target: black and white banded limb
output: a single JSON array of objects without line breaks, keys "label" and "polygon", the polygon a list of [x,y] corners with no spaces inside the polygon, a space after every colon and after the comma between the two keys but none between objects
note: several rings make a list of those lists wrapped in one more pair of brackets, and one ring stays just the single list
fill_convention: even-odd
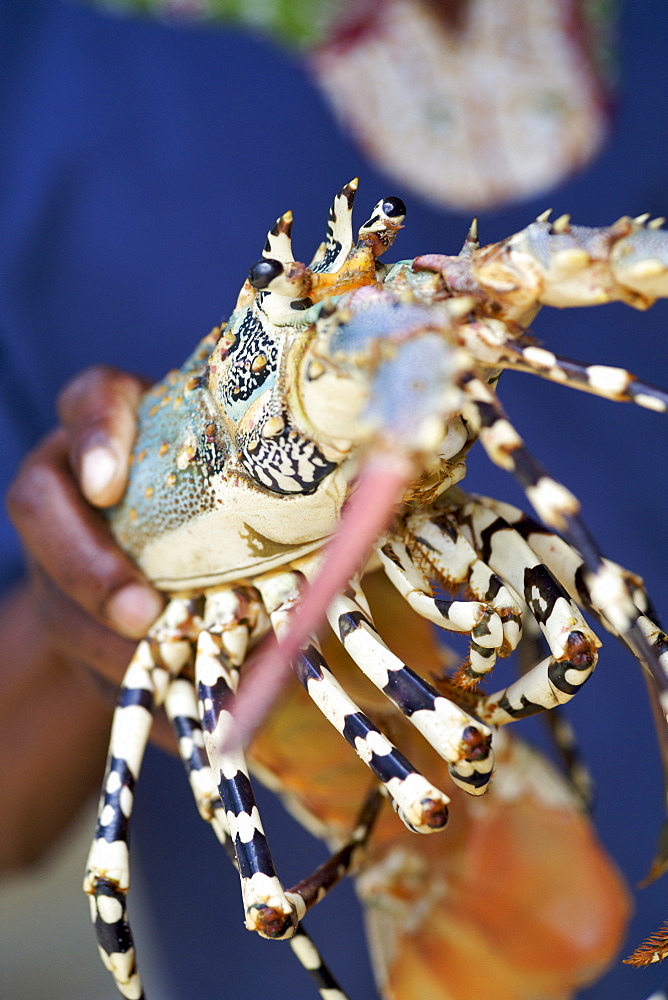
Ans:
[{"label": "black and white banded limb", "polygon": [[503,357],[504,349],[499,350],[500,357],[494,362],[500,368],[526,372],[565,386],[618,402],[631,402],[643,408],[658,412],[666,412],[668,408],[668,392],[643,381],[625,369],[606,365],[588,364],[564,357],[542,347],[531,345],[524,347],[518,345],[509,338],[503,346],[510,356]]},{"label": "black and white banded limb", "polygon": [[[364,714],[336,680],[324,659],[316,642],[312,641],[302,648],[293,666],[295,673],[314,703],[366,764],[386,790],[398,815],[411,830],[422,833],[430,833],[443,828],[447,822],[449,798],[425,778],[397,749],[372,721]],[[255,583],[262,596],[274,628],[279,638],[289,629],[291,612],[304,593],[305,579],[301,572],[276,572],[257,578]]]},{"label": "black and white banded limb", "polygon": [[[594,779],[579,745],[577,734],[567,714],[567,709],[563,706],[555,706],[552,710],[544,713],[542,717],[549,732],[561,762],[562,767],[574,793],[587,813],[591,814],[594,805],[595,791]],[[518,649],[518,672],[525,675],[536,664],[545,659],[548,651],[547,644],[538,624],[533,616],[527,612],[525,616],[522,642]]]},{"label": "black and white banded limb", "polygon": [[[470,632],[471,642],[468,659],[458,672],[457,683],[464,688],[473,687],[493,667],[497,655],[505,656],[517,647],[522,634],[521,609],[514,594],[506,587],[502,579],[484,562],[454,521],[438,510],[428,508],[407,513],[401,520],[402,539],[390,532],[389,546],[383,546],[379,554],[387,573],[412,607],[429,620],[445,629],[457,628],[451,624],[452,612],[462,602],[447,602],[426,596],[431,592],[431,578],[449,590],[463,584],[467,596],[482,602],[478,612],[480,617]],[[475,611],[475,601],[468,601],[468,606]],[[386,559],[391,554],[391,563]]]},{"label": "black and white banded limb", "polygon": [[[232,864],[238,869],[237,859],[213,772],[204,748],[204,739],[198,715],[194,683],[187,676],[174,679],[169,686],[165,700],[165,708],[175,730],[180,752],[200,815],[209,822]],[[324,896],[352,868],[358,851],[363,850],[374,823],[380,802],[379,795],[375,790],[365,803],[363,811],[348,842],[314,873],[288,891],[302,896],[306,910]],[[313,941],[300,922],[289,941],[291,949],[300,963],[310,975],[323,1000],[347,1000],[347,996],[333,975]]]},{"label": "black and white banded limb", "polygon": [[127,1000],[143,1000],[143,989],[137,969],[134,944],[128,920],[126,904],[130,881],[129,858],[129,828],[134,799],[134,788],[139,775],[156,708],[164,701],[170,682],[187,664],[192,655],[192,640],[196,626],[195,605],[191,599],[175,597],[167,606],[145,639],[140,642],[125,674],[113,719],[109,752],[99,807],[96,831],[86,867],[84,890],[90,897],[91,912],[102,960],[113,975],[118,989]]},{"label": "black and white banded limb", "polygon": [[447,763],[450,775],[455,784],[472,794],[484,792],[491,776],[493,764],[490,730],[440,693],[392,652],[385,644],[376,630],[358,580],[352,580],[347,593],[337,596],[326,611],[331,625],[347,652],[373,684],[401,711]]},{"label": "black and white banded limb", "polygon": [[[476,497],[476,502],[507,522],[522,537],[541,560],[560,581],[571,597],[594,615],[601,625],[619,639],[635,654],[634,649],[610,618],[607,604],[600,602],[590,589],[582,555],[565,541],[515,506],[485,497]],[[656,615],[641,578],[606,558],[605,565],[609,573],[616,575],[631,595],[638,614],[638,626],[655,652],[664,673],[668,678],[668,637],[656,620]],[[665,696],[658,690],[649,671],[644,671],[652,704],[663,763],[666,804],[668,810],[668,725],[666,721],[667,708]],[[658,856],[650,876],[655,877],[668,866],[668,848],[663,846],[666,838],[661,837]]]},{"label": "black and white banded limb", "polygon": [[249,930],[255,930],[263,936],[280,939],[291,936],[304,912],[300,899],[286,893],[276,873],[254,796],[244,751],[232,741],[234,723],[230,711],[230,704],[238,685],[239,671],[244,661],[253,632],[264,614],[259,595],[247,588],[223,588],[207,596],[204,615],[204,627],[198,638],[195,669],[199,711],[206,750],[225,811],[226,823],[233,844],[240,877],[246,924]]},{"label": "black and white banded limb", "polygon": [[568,489],[551,477],[531,455],[520,436],[508,419],[494,393],[479,378],[470,375],[461,377],[471,401],[466,406],[466,414],[479,433],[481,442],[491,460],[511,473],[523,487],[530,502],[544,523],[561,534],[581,554],[584,579],[595,606],[606,607],[606,617],[615,631],[621,636],[637,658],[650,670],[661,696],[666,702],[664,712],[668,707],[668,681],[659,652],[643,629],[642,614],[634,602],[632,591],[627,582],[605,560],[580,515],[580,503]]},{"label": "black and white banded limb", "polygon": [[550,656],[543,660],[507,688],[491,695],[480,695],[475,713],[488,724],[501,725],[569,701],[591,674],[596,663],[596,651],[600,643],[585,621],[575,604],[520,536],[499,519],[485,511],[479,511],[472,500],[458,490],[446,495],[438,505],[439,513],[465,534],[485,564],[498,574],[535,619],[549,646]]}]

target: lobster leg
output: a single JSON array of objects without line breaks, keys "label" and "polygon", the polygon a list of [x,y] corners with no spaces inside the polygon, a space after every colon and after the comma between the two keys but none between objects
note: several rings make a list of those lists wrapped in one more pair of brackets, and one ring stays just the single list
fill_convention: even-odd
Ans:
[{"label": "lobster leg", "polygon": [[[444,827],[447,821],[449,798],[428,782],[359,708],[338,683],[326,664],[318,647],[313,642],[300,651],[293,667],[300,681],[319,709],[353,748],[387,790],[396,810],[406,826],[417,832],[429,833]],[[257,577],[255,583],[262,596],[274,628],[279,638],[288,628],[291,611],[302,596],[305,585],[304,577],[298,572],[284,572]]]},{"label": "lobster leg", "polygon": [[[468,591],[480,601],[485,601],[497,614],[501,621],[503,633],[503,643],[499,655],[506,655],[516,648],[521,637],[522,611],[515,594],[511,593],[499,576],[484,563],[466,537],[458,530],[456,525],[433,511],[418,511],[408,515],[405,520],[405,526],[408,533],[410,550],[418,553],[420,561],[424,561],[437,580],[449,587],[452,583],[465,584]],[[465,682],[467,678],[458,676],[457,681],[463,686],[474,686]]]},{"label": "lobster leg", "polygon": [[[603,626],[619,638],[634,651],[624,634],[620,634],[606,612],[606,607],[599,603],[589,586],[585,576],[583,558],[573,547],[512,505],[487,498],[476,498],[476,502],[493,516],[501,518],[523,537],[544,563],[559,579],[572,597],[580,602],[594,614]],[[668,677],[668,637],[644,611],[651,611],[651,604],[640,578],[612,562],[604,560],[608,571],[616,575],[632,595],[634,603],[638,609],[638,625],[655,651]],[[642,944],[625,962],[640,966],[664,959],[668,954],[668,924]],[[665,717],[654,686],[650,680],[648,686],[657,724],[657,733],[661,750],[664,772],[664,794],[668,804],[668,728],[665,723]],[[668,870],[668,824],[665,824],[659,839],[657,853],[644,883],[652,881]]]},{"label": "lobster leg", "polygon": [[363,803],[353,830],[347,842],[313,873],[292,887],[290,891],[299,893],[308,910],[316,903],[351,870],[359,853],[363,850],[367,843],[377,819],[384,796],[383,790],[375,782]]},{"label": "lobster leg", "polygon": [[[576,549],[515,506],[486,497],[475,496],[476,502],[501,517],[521,535],[540,559],[560,582],[574,601],[581,603],[592,612],[606,629],[624,642],[625,637],[618,632],[613,623],[607,616],[606,606],[597,601],[585,578],[584,559]],[[605,564],[610,573],[615,573],[631,595],[633,602],[640,614],[639,622],[654,645],[668,677],[668,651],[666,647],[668,639],[656,621],[656,616],[641,578],[606,558]]]},{"label": "lobster leg", "polygon": [[184,765],[198,810],[202,818],[211,825],[217,838],[232,861],[236,866],[236,857],[230,835],[224,808],[217,789],[215,777],[204,747],[204,737],[198,715],[196,692],[192,681],[186,677],[179,677],[169,684],[164,703],[165,710],[172,724],[177,739],[179,754]]},{"label": "lobster leg", "polygon": [[358,581],[352,580],[347,594],[336,597],[328,608],[327,614],[330,624],[351,657],[370,680],[403,712],[434,748],[448,763],[450,776],[457,785],[472,794],[480,794],[486,790],[493,766],[490,730],[441,694],[389,650],[376,631]]},{"label": "lobster leg", "polygon": [[[197,700],[193,682],[182,676],[169,685],[165,699],[165,709],[174,727],[182,760],[186,769],[200,815],[210,824],[233,865],[238,868],[235,852],[230,836],[224,808],[217,789],[213,772],[204,749],[204,739],[197,713]],[[289,942],[298,960],[312,978],[323,1000],[348,1000],[347,996],[338,984],[310,937],[300,923]],[[374,814],[362,828],[358,823],[349,844],[335,855],[328,864],[336,868],[337,880],[350,869],[354,851],[364,844],[372,825]],[[308,896],[301,886],[306,885],[313,899],[305,902],[306,907],[322,897],[322,881],[314,875],[288,891]],[[331,877],[327,889],[335,883]]]},{"label": "lobster leg", "polygon": [[504,578],[522,598],[537,621],[550,647],[551,655],[506,689],[480,699],[477,712],[487,723],[501,725],[569,701],[591,674],[596,664],[596,650],[600,643],[583,618],[578,608],[520,536],[505,522],[470,499],[449,508],[449,514],[459,525],[461,530],[470,532],[470,540],[481,553],[483,560],[496,572],[503,572]]},{"label": "lobster leg", "polygon": [[[478,502],[507,521],[527,542],[542,561],[561,582],[571,596],[594,614],[604,627],[634,651],[624,635],[619,633],[608,616],[606,606],[596,600],[589,587],[585,576],[582,556],[570,545],[514,506],[479,496]],[[631,595],[638,612],[638,626],[655,651],[664,672],[668,677],[668,637],[655,620],[655,614],[641,578],[608,560],[604,560],[609,572],[617,575]],[[668,806],[668,727],[665,721],[663,708],[654,684],[650,680],[648,687],[657,725],[657,733],[663,762],[665,795]],[[664,845],[666,837],[662,835],[657,858],[653,864],[649,879],[656,877],[668,867],[668,844]]]},{"label": "lobster leg", "polygon": [[417,565],[404,541],[391,535],[377,551],[378,556],[388,577],[410,606],[425,618],[450,631],[468,633],[471,637],[469,653],[470,665],[469,676],[474,683],[491,670],[496,661],[497,651],[504,643],[503,622],[488,602],[450,601],[432,597],[429,581]]},{"label": "lobster leg", "polygon": [[[584,571],[583,560],[579,553],[559,537],[547,531],[537,522],[509,504],[500,504],[486,498],[480,498],[485,506],[500,513],[518,530],[541,559],[559,579],[572,597],[592,612],[605,628],[622,641],[634,653],[634,649],[624,633],[619,633],[608,616],[606,606],[598,602],[588,586]],[[668,637],[656,620],[656,616],[642,579],[607,559],[603,561],[609,572],[616,575],[629,592],[639,613],[637,620],[639,628],[658,659],[664,673],[668,678]],[[662,755],[666,801],[668,806],[668,727],[665,720],[665,699],[661,698],[654,684],[646,673],[650,698],[655,714],[658,738]],[[668,867],[668,846],[659,852],[663,860],[659,862],[662,870]]]},{"label": "lobster leg", "polygon": [[[574,793],[579,799],[584,810],[591,814],[594,798],[594,780],[579,746],[577,736],[563,706],[557,706],[542,715],[562,762],[563,769]],[[524,625],[522,642],[518,650],[518,669],[521,674],[525,674],[544,658],[547,651],[547,644],[538,624],[533,615],[527,613]]]},{"label": "lobster leg", "polygon": [[300,923],[289,940],[289,944],[293,952],[302,966],[309,974],[314,982],[322,1000],[349,1000],[348,996],[342,989],[326,964],[311,938]]},{"label": "lobster leg", "polygon": [[141,1000],[144,994],[136,963],[134,944],[128,920],[126,900],[129,887],[129,829],[134,793],[151,727],[155,708],[162,703],[171,676],[178,674],[191,656],[192,601],[176,597],[172,600],[150,631],[148,637],[140,642],[125,674],[113,720],[109,752],[99,809],[95,837],[87,862],[83,891],[90,895],[91,913],[103,962],[113,975],[118,989],[127,1000]]},{"label": "lobster leg", "polygon": [[496,396],[481,380],[472,376],[463,376],[461,381],[473,405],[466,404],[466,413],[479,430],[481,442],[492,461],[513,474],[523,488],[538,514],[547,526],[560,532],[582,555],[583,577],[591,594],[593,605],[607,607],[606,618],[639,660],[649,669],[660,693],[664,715],[668,715],[668,679],[658,650],[648,637],[628,584],[604,559],[580,516],[580,506],[576,497],[561,484],[550,477],[528,451],[522,439],[507,418]]},{"label": "lobster leg", "polygon": [[[544,658],[549,649],[535,617],[527,613],[524,625],[518,599],[482,561],[470,543],[458,529],[456,524],[441,511],[419,510],[406,516],[404,522],[410,537],[410,551],[419,553],[428,563],[436,578],[445,583],[466,582],[467,587],[477,598],[491,602],[501,617],[508,652],[518,647],[520,673],[525,674]],[[543,716],[562,760],[566,774],[586,810],[590,811],[593,797],[593,779],[579,750],[575,733],[561,706],[556,706]],[[560,538],[540,528],[546,535],[573,552]],[[543,558],[555,577],[561,581],[561,575]],[[454,679],[458,685],[462,685],[461,666]],[[507,506],[519,516],[524,516],[518,509],[489,501],[499,507]],[[571,597],[577,601],[577,595],[569,591]]]},{"label": "lobster leg", "polygon": [[244,660],[252,632],[261,628],[261,605],[255,593],[245,588],[220,588],[207,596],[204,617],[204,629],[199,635],[195,665],[199,709],[207,754],[218,783],[218,792],[223,804],[239,871],[247,927],[271,939],[282,939],[292,935],[304,911],[300,898],[286,893],[277,876],[254,796],[244,753],[234,741],[234,722],[229,707],[239,679],[239,669]]}]

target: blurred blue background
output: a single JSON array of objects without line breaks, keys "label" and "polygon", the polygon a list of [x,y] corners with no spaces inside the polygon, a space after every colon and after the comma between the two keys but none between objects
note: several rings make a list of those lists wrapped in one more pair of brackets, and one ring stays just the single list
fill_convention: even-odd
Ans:
[{"label": "blurred blue background", "polygon": [[[397,193],[408,202],[408,218],[394,255],[457,251],[469,220],[436,210],[375,173],[336,126],[308,77],[290,58],[267,43],[225,30],[173,28],[153,22],[117,19],[88,7],[51,0],[0,0],[0,419],[2,487],[8,486],[20,457],[54,422],[54,400],[62,384],[85,365],[103,362],[156,377],[181,362],[198,338],[230,310],[250,264],[259,257],[267,228],[286,208],[294,209],[296,257],[307,260],[322,237],[330,198],[351,176],[360,175],[359,217],[384,194]],[[253,939],[243,930],[237,880],[194,807],[179,763],[151,750],[142,776],[134,831],[135,892],[143,898],[138,939],[150,938],[154,954],[142,968],[151,1000],[310,996],[310,987],[286,948]],[[529,376],[505,375],[500,392],[508,411],[537,457],[581,498],[586,519],[606,554],[644,576],[660,613],[668,618],[666,460],[666,417],[561,389]],[[603,153],[586,171],[540,201],[480,217],[481,241],[490,242],[518,230],[549,204],[584,224],[603,225],[626,213],[668,215],[668,9],[665,4],[627,4],[620,39],[621,83],[612,136]],[[571,715],[597,783],[596,817],[603,841],[633,884],[646,873],[662,821],[662,792],[658,753],[640,671],[622,648],[607,636],[596,676],[573,704]],[[645,315],[616,304],[599,309],[541,313],[534,331],[552,350],[584,361],[625,366],[649,381],[668,387],[667,305],[661,302]],[[375,996],[352,890],[343,886],[310,919],[311,930],[354,1000]],[[265,820],[282,873],[295,880],[322,859],[322,851],[265,795]],[[617,964],[601,982],[580,994],[584,1000],[643,1000],[668,974],[657,967],[639,973]],[[629,934],[629,949],[668,917],[668,884],[665,880],[641,893]],[[526,505],[511,480],[477,454],[471,459],[470,488]],[[4,583],[20,573],[19,549],[4,519],[0,544]],[[92,936],[82,944],[95,953]]]}]

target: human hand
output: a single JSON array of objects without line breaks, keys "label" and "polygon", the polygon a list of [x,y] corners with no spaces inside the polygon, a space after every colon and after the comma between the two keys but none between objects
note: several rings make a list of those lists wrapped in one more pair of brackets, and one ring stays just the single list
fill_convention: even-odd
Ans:
[{"label": "human hand", "polygon": [[162,609],[163,600],[112,538],[103,519],[93,507],[106,507],[119,500],[124,489],[135,431],[135,407],[145,385],[141,380],[114,369],[98,367],[84,371],[65,387],[57,403],[61,423],[26,458],[8,494],[8,510],[25,547],[42,625],[53,648],[69,661],[84,663],[115,684],[119,684],[135,646],[129,639],[141,638]]},{"label": "human hand", "polygon": [[[99,782],[117,689],[139,638],[145,633],[162,608],[163,600],[116,544],[97,508],[115,503],[123,493],[135,431],[135,407],[144,386],[140,380],[107,367],[84,371],[65,388],[57,404],[61,423],[27,456],[8,494],[8,508],[25,547],[30,579],[0,601],[0,760],[0,795],[4,808],[4,821],[0,829],[0,871],[14,870],[36,859],[64,828]],[[165,715],[160,712],[151,735],[161,746],[174,751],[174,738]],[[40,823],[35,823],[34,788],[40,787]]]}]

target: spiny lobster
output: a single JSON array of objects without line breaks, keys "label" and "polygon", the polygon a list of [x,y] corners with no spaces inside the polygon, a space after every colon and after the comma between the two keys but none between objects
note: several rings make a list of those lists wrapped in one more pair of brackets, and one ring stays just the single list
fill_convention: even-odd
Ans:
[{"label": "spiny lobster", "polygon": [[[663,724],[668,703],[666,637],[653,620],[641,579],[603,557],[579,515],[578,499],[537,464],[501,407],[495,387],[503,368],[524,371],[578,389],[664,412],[668,395],[619,368],[579,364],[538,346],[527,331],[541,305],[591,305],[617,300],[643,310],[668,293],[668,241],[659,220],[622,218],[606,229],[572,226],[566,215],[551,223],[547,213],[507,240],[480,248],[474,222],[458,256],[430,254],[387,266],[379,259],[402,227],[406,206],[394,196],[380,200],[353,240],[354,180],[333,199],[326,238],[308,267],[292,258],[290,212],[278,219],[226,325],[213,329],[182,367],[148,391],[143,400],[129,486],[110,518],[112,533],[154,583],[172,596],[165,610],[137,649],[124,679],[114,720],[97,828],[85,879],[102,954],[124,997],[143,997],[127,915],[129,822],[135,786],[155,707],[163,705],[172,720],[197,804],[239,868],[247,927],[269,938],[287,938],[326,999],[344,996],[299,923],[305,912],[358,862],[375,822],[381,844],[388,819],[377,819],[385,796],[411,832],[432,833],[446,826],[452,797],[441,790],[442,766],[428,754],[429,778],[413,763],[429,752],[401,721],[402,713],[443,761],[455,788],[453,805],[476,824],[465,798],[486,792],[493,768],[492,728],[568,702],[594,671],[600,642],[580,612],[581,606],[626,644],[643,665]],[[370,769],[373,782],[358,818],[337,816],[290,776],[283,749],[263,747],[261,731],[252,752],[261,774],[338,846],[333,856],[313,875],[285,892],[275,872],[251,787],[244,748],[280,692],[290,663],[313,703]],[[364,593],[378,568],[421,619],[470,637],[469,655],[453,674],[420,649],[429,641],[417,620],[411,667],[384,643]],[[462,492],[467,452],[478,438],[492,461],[517,477],[545,527],[508,504]],[[326,616],[340,645],[372,684],[358,699],[375,707],[376,723],[340,684],[312,633]],[[524,627],[526,647],[541,633],[550,649],[512,684],[489,695],[478,688],[497,660],[518,647]],[[496,735],[500,748],[499,788],[515,767],[529,802],[531,781],[516,763],[526,752]],[[265,641],[235,697],[248,652],[272,630],[281,643]],[[562,786],[542,807],[575,809]],[[395,997],[388,963],[378,960],[381,987]],[[663,937],[649,946],[648,962],[668,951]],[[412,746],[410,760],[394,743]]]}]

